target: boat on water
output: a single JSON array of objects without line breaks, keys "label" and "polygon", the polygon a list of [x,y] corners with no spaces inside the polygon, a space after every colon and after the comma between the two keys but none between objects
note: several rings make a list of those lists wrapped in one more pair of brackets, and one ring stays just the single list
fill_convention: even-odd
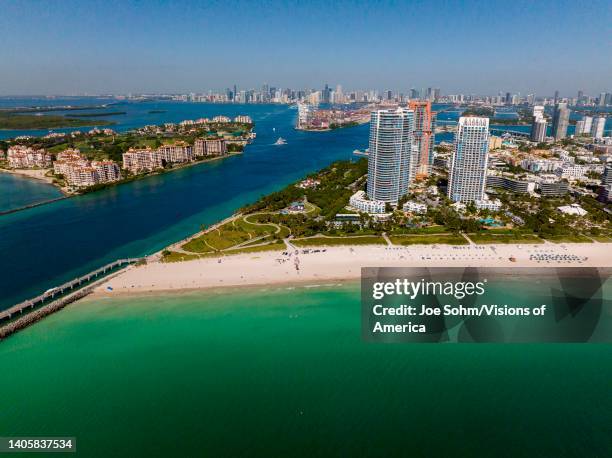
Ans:
[{"label": "boat on water", "polygon": [[285,145],[287,143],[285,139],[281,137],[279,137],[277,141],[273,144],[276,145]]}]

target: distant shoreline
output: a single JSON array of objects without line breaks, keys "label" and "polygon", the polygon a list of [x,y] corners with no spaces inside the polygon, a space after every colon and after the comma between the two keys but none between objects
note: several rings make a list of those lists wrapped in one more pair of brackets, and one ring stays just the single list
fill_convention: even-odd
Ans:
[{"label": "distant shoreline", "polygon": [[369,120],[364,120],[354,121],[354,124],[342,125],[332,128],[296,128],[296,130],[308,132],[328,132],[343,129],[361,126],[362,125],[367,124],[371,121]]}]

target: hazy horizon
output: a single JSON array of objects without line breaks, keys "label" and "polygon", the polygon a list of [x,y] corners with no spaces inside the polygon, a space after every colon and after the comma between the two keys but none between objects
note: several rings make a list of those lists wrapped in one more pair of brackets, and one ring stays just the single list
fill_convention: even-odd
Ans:
[{"label": "hazy horizon", "polygon": [[2,76],[0,86],[1,96],[96,95],[139,93],[180,93],[218,91],[235,84],[242,89],[259,89],[264,82],[277,87],[297,89],[342,85],[345,91],[373,89],[407,93],[410,88],[438,87],[443,95],[458,93],[483,95],[509,92],[549,97],[558,89],[562,97],[575,97],[578,90],[594,96],[611,89],[612,61],[609,57],[612,10],[607,2],[598,0],[584,4],[569,1],[517,2],[391,2],[311,2],[307,4],[282,2],[184,2],[66,1],[60,2],[6,0],[0,20]]}]

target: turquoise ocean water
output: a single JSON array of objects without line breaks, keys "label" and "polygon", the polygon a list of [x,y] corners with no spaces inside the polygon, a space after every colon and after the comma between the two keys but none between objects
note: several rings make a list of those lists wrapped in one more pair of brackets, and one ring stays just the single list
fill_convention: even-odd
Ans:
[{"label": "turquoise ocean water", "polygon": [[605,457],[612,446],[612,398],[610,392],[612,349],[609,345],[367,344],[360,340],[359,285],[353,283],[313,288],[254,288],[232,293],[221,291],[163,296],[87,300],[71,306],[0,344],[2,366],[0,424],[2,435],[54,435],[77,436],[78,456],[95,457],[289,456],[534,457]]}]

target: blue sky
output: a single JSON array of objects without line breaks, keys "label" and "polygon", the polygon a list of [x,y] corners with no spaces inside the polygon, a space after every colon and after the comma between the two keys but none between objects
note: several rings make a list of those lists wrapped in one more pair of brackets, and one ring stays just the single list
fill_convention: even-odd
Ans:
[{"label": "blue sky", "polygon": [[295,88],[342,84],[345,89],[370,88],[406,91],[410,87],[440,86],[442,93],[495,93],[505,91],[551,95],[556,88],[570,97],[580,88],[591,94],[612,90],[612,9],[609,1],[408,1],[404,2],[310,1],[306,2],[238,1],[81,1],[64,0],[58,1],[0,0],[0,94],[54,94],[126,92],[178,92],[216,90],[235,84],[242,88],[260,87],[262,83]]}]

